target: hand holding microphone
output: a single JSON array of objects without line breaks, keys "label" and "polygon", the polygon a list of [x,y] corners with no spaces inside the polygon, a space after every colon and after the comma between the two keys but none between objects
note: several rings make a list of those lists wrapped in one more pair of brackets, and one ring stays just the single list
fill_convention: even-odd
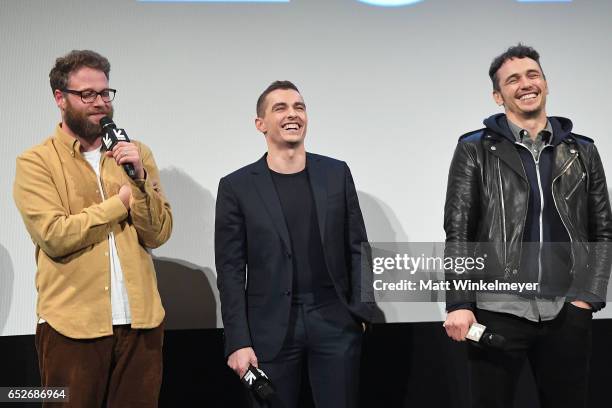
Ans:
[{"label": "hand holding microphone", "polygon": [[443,325],[448,336],[457,341],[465,341],[469,329],[472,324],[476,322],[476,319],[473,312],[468,309],[459,309],[448,313],[447,318]]},{"label": "hand holding microphone", "polygon": [[244,347],[233,352],[228,358],[227,364],[235,373],[239,375],[243,384],[261,400],[268,400],[274,396],[275,392],[271,382],[263,371],[258,368],[258,360],[252,347]]},{"label": "hand holding microphone", "polygon": [[110,118],[105,116],[99,121],[103,132],[102,141],[107,151],[106,153],[107,157],[113,157],[116,161],[118,165],[122,165],[128,176],[133,179],[144,179],[145,175],[144,169],[138,148],[135,144],[131,143],[124,129],[118,129],[115,124]]},{"label": "hand holding microphone", "polygon": [[228,357],[227,365],[240,377],[243,377],[250,366],[258,367],[258,363],[257,358],[254,351],[252,347],[245,347],[240,349],[236,350],[231,354]]},{"label": "hand holding microphone", "polygon": [[484,347],[496,349],[504,349],[507,340],[501,335],[490,332],[487,327],[477,322],[473,312],[468,309],[459,309],[449,313],[446,320],[443,325],[446,331],[448,336],[457,341],[465,341],[466,339]]}]

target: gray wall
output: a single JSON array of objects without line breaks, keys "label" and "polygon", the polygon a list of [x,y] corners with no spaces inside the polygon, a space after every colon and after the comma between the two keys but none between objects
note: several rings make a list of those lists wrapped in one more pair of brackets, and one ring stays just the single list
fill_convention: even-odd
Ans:
[{"label": "gray wall", "polygon": [[[0,138],[0,297],[0,336],[34,333],[35,304],[33,247],[11,198],[15,156],[49,135],[60,118],[48,85],[48,73],[56,57],[72,49],[91,48],[107,56],[112,64],[111,85],[119,90],[115,104],[117,124],[152,147],[177,218],[173,239],[155,252],[170,328],[213,327],[220,324],[212,244],[214,203],[219,177],[258,158],[265,150],[264,139],[253,126],[255,99],[273,79],[295,80],[307,101],[310,121],[307,149],[344,159],[350,164],[360,195],[372,241],[442,241],[441,216],[449,161],[458,135],[481,126],[481,119],[500,110],[492,101],[487,71],[491,58],[520,40],[538,48],[550,87],[548,113],[573,118],[576,132],[595,138],[611,175],[612,142],[606,125],[612,81],[611,76],[612,1],[585,0],[568,3],[521,3],[510,0],[427,0],[411,6],[390,8],[375,7],[352,0],[296,0],[277,4],[147,3],[128,0],[97,1],[81,0],[0,0],[0,119],[4,129]],[[439,304],[380,304],[388,321],[431,321],[443,318]]]}]

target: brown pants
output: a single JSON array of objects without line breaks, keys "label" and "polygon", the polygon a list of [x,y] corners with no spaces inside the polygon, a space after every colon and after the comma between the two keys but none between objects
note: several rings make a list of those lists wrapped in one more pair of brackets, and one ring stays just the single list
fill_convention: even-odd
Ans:
[{"label": "brown pants", "polygon": [[42,386],[53,387],[69,387],[69,403],[46,402],[43,406],[48,407],[102,408],[157,407],[162,377],[162,349],[164,333],[164,323],[153,329],[131,329],[129,325],[114,326],[114,335],[93,339],[72,339],[60,334],[47,323],[37,324],[36,343]]}]

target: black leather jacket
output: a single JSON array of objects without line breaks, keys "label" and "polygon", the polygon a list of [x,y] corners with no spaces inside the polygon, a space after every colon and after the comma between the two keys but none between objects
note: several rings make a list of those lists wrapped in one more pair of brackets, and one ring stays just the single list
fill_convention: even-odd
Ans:
[{"label": "black leather jacket", "polygon": [[[473,246],[463,243],[490,243],[495,252],[497,267],[491,269],[493,277],[512,282],[519,279],[529,190],[529,183],[516,147],[510,139],[489,127],[462,136],[456,148],[449,173],[444,219],[447,247],[446,256],[462,256],[473,250]],[[552,194],[555,207],[571,240],[571,265],[568,265],[570,288],[567,296],[591,302],[601,302],[600,307],[604,305],[612,261],[612,215],[603,167],[599,154],[592,140],[568,131],[561,142],[554,146],[552,168]],[[468,291],[452,290],[447,292],[447,308],[475,301],[475,293]],[[471,278],[467,274],[450,278]]]}]

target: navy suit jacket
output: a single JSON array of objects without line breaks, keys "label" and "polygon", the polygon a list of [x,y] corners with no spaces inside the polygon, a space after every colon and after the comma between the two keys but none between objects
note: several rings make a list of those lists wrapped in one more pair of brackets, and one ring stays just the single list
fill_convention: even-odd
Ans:
[{"label": "navy suit jacket", "polygon": [[[285,338],[289,321],[293,272],[292,253],[289,234],[276,190],[264,155],[261,159],[230,174],[220,180],[216,205],[215,230],[215,253],[217,276],[225,334],[225,356],[242,347],[253,347],[259,360],[264,361],[274,358],[279,351]],[[339,298],[357,320],[369,323],[375,304],[362,301],[362,288],[368,292],[363,299],[372,299],[371,257],[364,223],[351,173],[345,162],[307,152],[306,160],[319,226],[326,265]],[[366,256],[362,257],[362,243],[366,244]]]}]

